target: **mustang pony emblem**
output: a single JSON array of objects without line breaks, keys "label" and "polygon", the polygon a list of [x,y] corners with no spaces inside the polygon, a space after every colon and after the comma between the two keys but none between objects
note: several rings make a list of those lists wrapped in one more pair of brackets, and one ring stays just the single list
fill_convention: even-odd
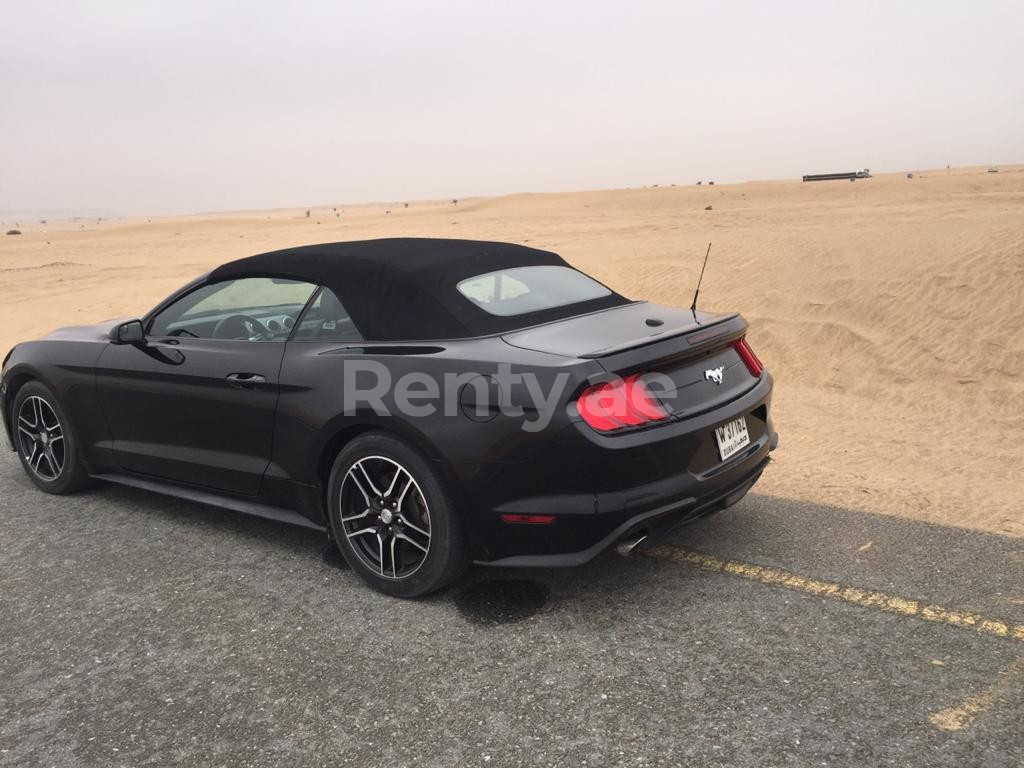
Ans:
[{"label": "mustang pony emblem", "polygon": [[724,366],[717,367],[719,368],[708,369],[704,371],[705,380],[712,380],[717,385],[723,384]]}]

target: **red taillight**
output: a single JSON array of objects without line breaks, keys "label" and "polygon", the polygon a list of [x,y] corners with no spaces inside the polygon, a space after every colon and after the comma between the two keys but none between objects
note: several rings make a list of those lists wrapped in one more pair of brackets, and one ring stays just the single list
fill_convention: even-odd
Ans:
[{"label": "red taillight", "polygon": [[515,514],[501,514],[502,521],[506,523],[521,524],[547,525],[553,523],[556,519],[554,515]]},{"label": "red taillight", "polygon": [[643,424],[664,419],[669,415],[648,390],[641,374],[635,374],[625,378],[601,383],[586,389],[578,398],[577,407],[585,422],[597,431],[605,432]]},{"label": "red taillight", "polygon": [[754,352],[744,337],[736,341],[733,346],[745,364],[752,376],[759,378],[763,370],[763,365]]}]

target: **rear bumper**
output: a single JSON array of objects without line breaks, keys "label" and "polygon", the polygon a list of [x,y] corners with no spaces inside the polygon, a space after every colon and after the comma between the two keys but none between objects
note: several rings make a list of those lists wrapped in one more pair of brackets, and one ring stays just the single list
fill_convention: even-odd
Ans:
[{"label": "rear bumper", "polygon": [[[732,403],[699,416],[631,434],[612,437],[591,435],[577,424],[551,449],[519,467],[506,466],[488,477],[489,482],[507,492],[510,488],[526,489],[518,498],[493,498],[493,503],[473,505],[484,510],[469,521],[476,563],[506,566],[558,567],[582,564],[624,539],[646,535],[645,546],[674,526],[725,508],[739,501],[759,478],[779,440],[769,416],[772,382],[767,375],[758,385]],[[751,444],[724,462],[719,460],[713,436],[714,427],[745,415],[751,435]],[[508,524],[500,519],[506,513],[556,516],[551,525]]]},{"label": "rear bumper", "polygon": [[675,527],[727,508],[741,500],[760,477],[771,458],[765,456],[757,466],[738,481],[718,490],[712,495],[699,500],[692,497],[675,501],[626,519],[617,525],[606,535],[595,543],[583,550],[560,554],[534,555],[516,555],[488,561],[476,561],[482,565],[513,567],[571,567],[585,564],[618,543],[644,537],[640,549],[650,546]]}]

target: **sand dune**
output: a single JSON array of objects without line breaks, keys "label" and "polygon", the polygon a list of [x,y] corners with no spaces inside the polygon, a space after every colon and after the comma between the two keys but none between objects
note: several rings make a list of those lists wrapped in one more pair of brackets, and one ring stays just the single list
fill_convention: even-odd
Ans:
[{"label": "sand dune", "polygon": [[777,379],[775,414],[783,438],[776,462],[758,488],[761,492],[1024,536],[1024,268],[1024,167],[1005,167],[996,175],[977,168],[882,176],[854,183],[786,181],[551,194],[523,194],[491,199],[377,204],[315,207],[307,220],[304,209],[233,213],[162,219],[17,222],[24,235],[0,237],[0,349],[60,325],[142,313],[184,281],[223,261],[270,249],[306,243],[401,235],[446,236],[507,240],[552,249],[630,297],[688,306],[707,241],[715,242],[700,301],[703,309],[740,310],[753,323],[750,340]]}]

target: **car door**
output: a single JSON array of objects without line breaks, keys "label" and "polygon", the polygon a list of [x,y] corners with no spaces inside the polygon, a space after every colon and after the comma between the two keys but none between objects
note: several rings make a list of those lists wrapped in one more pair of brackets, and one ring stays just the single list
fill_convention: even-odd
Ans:
[{"label": "car door", "polygon": [[256,495],[271,457],[281,364],[289,331],[316,287],[307,283],[259,277],[203,285],[170,303],[147,322],[147,338],[140,344],[110,344],[97,362],[97,382],[102,410],[112,433],[112,448],[119,466],[130,472],[237,494]]}]

